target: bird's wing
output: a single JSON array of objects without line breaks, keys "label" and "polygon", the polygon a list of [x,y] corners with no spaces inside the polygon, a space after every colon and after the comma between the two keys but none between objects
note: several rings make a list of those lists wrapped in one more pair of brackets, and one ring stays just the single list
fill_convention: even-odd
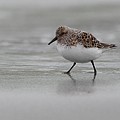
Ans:
[{"label": "bird's wing", "polygon": [[94,48],[94,47],[102,49],[110,48],[117,47],[113,44],[109,44],[103,43],[96,39],[91,33],[86,33],[88,32],[81,31],[78,35],[78,42],[84,46],[86,48]]}]

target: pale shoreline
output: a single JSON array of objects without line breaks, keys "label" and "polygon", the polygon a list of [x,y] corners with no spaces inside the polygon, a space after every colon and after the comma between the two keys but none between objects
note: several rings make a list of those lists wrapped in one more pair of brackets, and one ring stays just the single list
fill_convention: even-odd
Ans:
[{"label": "pale shoreline", "polygon": [[[19,8],[15,9],[9,8],[1,8],[0,21],[0,120],[89,120],[119,120],[120,102],[120,98],[119,94],[120,88],[120,46],[119,42],[120,38],[120,14],[118,14],[120,11],[120,5],[110,5],[104,6],[100,5],[99,8],[96,6],[88,6],[87,8],[81,7],[81,8],[49,10],[33,9],[25,9]],[[64,71],[68,70],[72,64],[72,63],[66,60],[59,55],[56,49],[55,43],[48,47],[48,42],[52,40],[54,36],[56,28],[62,24],[67,25],[71,27],[78,28],[92,33],[103,42],[112,43],[116,44],[118,47],[114,49],[103,54],[99,59],[95,60],[96,70],[97,68],[98,73],[95,80],[95,83],[92,82],[93,76],[93,71],[92,67],[90,63],[82,64],[77,64],[71,73],[73,80],[67,75],[63,74]]]}]

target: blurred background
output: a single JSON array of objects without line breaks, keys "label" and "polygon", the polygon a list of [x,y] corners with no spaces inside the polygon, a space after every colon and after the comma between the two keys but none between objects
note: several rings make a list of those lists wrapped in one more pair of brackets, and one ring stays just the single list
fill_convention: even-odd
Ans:
[{"label": "blurred background", "polygon": [[[15,47],[17,42],[22,43],[30,42],[35,43],[35,42],[46,43],[52,38],[56,29],[59,25],[67,25],[71,27],[74,27],[92,32],[96,35],[103,40],[112,40],[116,38],[117,36],[119,40],[119,38],[118,34],[120,29],[119,18],[120,20],[119,10],[120,12],[119,5],[119,0],[88,0],[90,1],[84,0],[85,1],[79,0],[70,0],[72,1],[67,0],[63,1],[53,0],[46,1],[48,0],[11,0],[9,1],[5,0],[1,0],[0,3],[0,40],[2,44],[15,44],[14,48]],[[102,38],[101,36],[102,33]]]},{"label": "blurred background", "polygon": [[[120,0],[0,0],[0,119],[3,120],[56,120],[60,119],[67,120],[76,120],[80,119],[85,120],[89,119],[94,120],[99,118],[105,120],[112,120],[117,118],[119,120],[120,102],[119,92],[120,90],[120,42]],[[61,25],[66,25],[70,27],[77,28],[91,33],[101,41],[108,43],[113,43],[119,46],[115,49],[107,52],[102,55],[102,57],[95,61],[98,72],[95,85],[92,84],[92,68],[90,63],[84,64],[78,64],[72,72],[72,75],[76,82],[61,72],[68,70],[72,63],[62,58],[57,52],[55,43],[50,46],[47,45],[49,41],[54,38],[56,29]]]},{"label": "blurred background", "polygon": [[102,38],[100,39],[110,40],[115,38],[113,37],[118,37],[117,32],[119,32],[120,27],[119,20],[120,17],[119,12],[119,5],[120,1],[118,0],[88,0],[90,1],[84,0],[85,1],[79,0],[70,0],[72,1],[67,0],[63,1],[53,0],[46,1],[48,0],[11,0],[9,1],[5,0],[1,0],[0,3],[0,34],[1,38],[0,40],[9,44],[12,44],[7,40],[12,40],[13,44],[14,41],[19,42],[38,42],[47,43],[50,39],[48,38],[52,37],[56,29],[59,25],[67,25],[71,27],[74,27],[92,32],[94,32],[94,34],[102,34]]}]

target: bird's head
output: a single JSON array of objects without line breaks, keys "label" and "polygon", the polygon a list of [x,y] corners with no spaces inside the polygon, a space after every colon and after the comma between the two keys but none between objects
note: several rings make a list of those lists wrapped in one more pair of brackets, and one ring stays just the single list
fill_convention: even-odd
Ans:
[{"label": "bird's head", "polygon": [[54,42],[60,37],[63,35],[68,33],[68,27],[66,26],[60,26],[56,31],[56,35],[54,39],[47,44],[49,45]]}]

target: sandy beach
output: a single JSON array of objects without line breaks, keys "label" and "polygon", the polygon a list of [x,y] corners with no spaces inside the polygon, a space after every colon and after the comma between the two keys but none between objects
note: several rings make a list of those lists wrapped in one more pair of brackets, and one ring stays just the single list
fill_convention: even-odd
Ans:
[{"label": "sandy beach", "polygon": [[[0,68],[0,120],[89,120],[119,120],[120,118],[120,72],[120,46],[119,42],[120,38],[119,34],[120,34],[120,4],[89,4],[87,5],[75,6],[62,9],[60,8],[53,8],[45,9],[37,7],[22,7],[24,8],[16,7],[0,7]],[[63,72],[69,69],[72,63],[66,60],[60,56],[56,49],[56,45],[55,43],[50,46],[47,45],[48,43],[54,36],[56,28],[61,24],[80,29],[93,33],[98,39],[104,42],[117,44],[117,48],[106,52],[98,59],[94,61],[98,72],[94,84],[92,80],[93,78],[93,71],[91,63],[81,64],[77,64],[71,73],[71,77],[67,75],[63,74]]]}]

